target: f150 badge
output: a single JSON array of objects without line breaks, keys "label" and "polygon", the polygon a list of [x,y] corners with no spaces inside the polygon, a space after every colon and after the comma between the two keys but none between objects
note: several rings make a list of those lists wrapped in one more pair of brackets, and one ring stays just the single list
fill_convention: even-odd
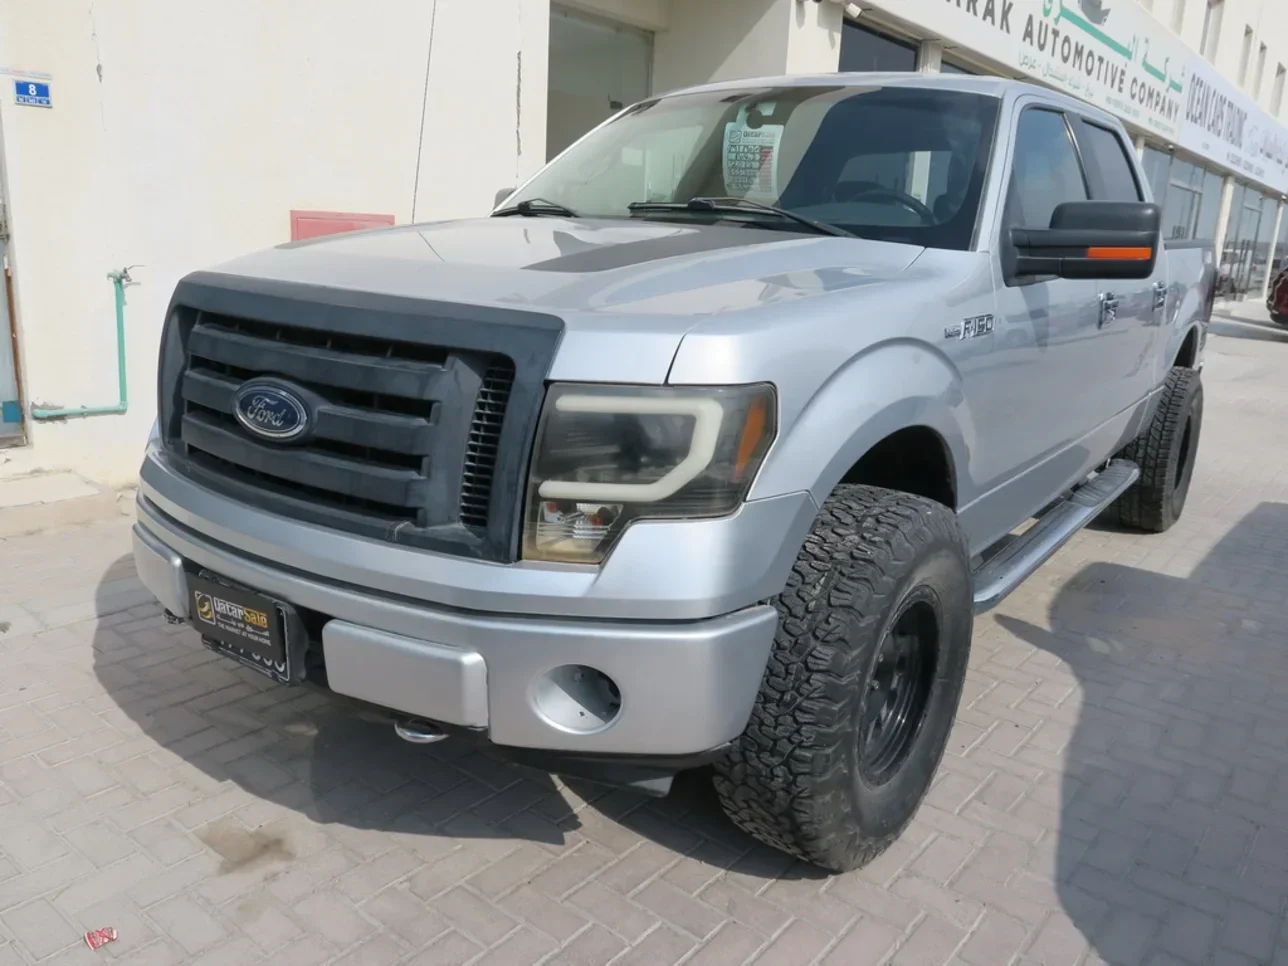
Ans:
[{"label": "f150 badge", "polygon": [[944,338],[949,339],[963,340],[981,336],[991,333],[994,328],[994,317],[991,313],[964,319],[962,323],[946,327]]}]

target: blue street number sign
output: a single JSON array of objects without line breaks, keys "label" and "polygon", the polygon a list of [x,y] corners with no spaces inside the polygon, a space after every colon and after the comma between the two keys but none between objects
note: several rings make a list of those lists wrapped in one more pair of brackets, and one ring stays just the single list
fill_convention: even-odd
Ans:
[{"label": "blue street number sign", "polygon": [[52,104],[50,93],[50,87],[49,83],[21,80],[14,80],[16,104],[21,105],[51,108]]}]

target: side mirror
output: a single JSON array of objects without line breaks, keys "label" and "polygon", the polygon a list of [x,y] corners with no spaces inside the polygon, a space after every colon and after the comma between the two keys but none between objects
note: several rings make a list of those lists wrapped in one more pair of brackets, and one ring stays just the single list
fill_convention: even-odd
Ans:
[{"label": "side mirror", "polygon": [[1071,279],[1146,279],[1153,273],[1160,244],[1161,211],[1157,205],[1143,202],[1084,201],[1064,203],[1056,207],[1048,229],[1010,229],[1010,237],[1014,250],[1012,276],[1050,275]]},{"label": "side mirror", "polygon": [[495,196],[494,208],[499,207],[516,191],[516,187],[511,187],[498,190]]}]

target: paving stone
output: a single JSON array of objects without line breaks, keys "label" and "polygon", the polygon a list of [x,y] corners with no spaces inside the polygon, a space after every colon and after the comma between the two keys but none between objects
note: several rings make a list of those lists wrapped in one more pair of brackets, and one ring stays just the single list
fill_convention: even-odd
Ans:
[{"label": "paving stone", "polygon": [[[202,649],[189,630],[167,626],[133,573],[128,518],[0,540],[0,673],[0,963],[176,963],[451,963],[684,964],[886,963],[1288,966],[1288,822],[1281,804],[1288,796],[1288,442],[1287,344],[1229,337],[1220,319],[1209,342],[1204,436],[1184,519],[1161,536],[1124,532],[1097,523],[1079,535],[999,608],[977,619],[965,694],[937,780],[907,832],[863,871],[830,877],[752,841],[723,818],[707,787],[686,778],[664,802],[514,768],[455,742],[415,750],[323,695],[285,690]],[[81,931],[106,924],[122,928],[122,940],[97,955],[78,945]]]},{"label": "paving stone", "polygon": [[73,929],[51,904],[43,899],[37,899],[29,903],[11,909],[0,915],[0,922],[19,945],[35,959],[47,957],[75,940],[76,935]]}]

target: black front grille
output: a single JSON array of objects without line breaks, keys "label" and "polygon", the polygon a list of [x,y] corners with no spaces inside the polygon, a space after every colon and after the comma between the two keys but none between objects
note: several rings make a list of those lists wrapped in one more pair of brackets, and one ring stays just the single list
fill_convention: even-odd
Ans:
[{"label": "black front grille", "polygon": [[467,441],[462,482],[460,516],[462,523],[481,527],[486,523],[501,434],[501,428],[514,379],[513,367],[507,362],[489,367],[477,397]]},{"label": "black front grille", "polygon": [[[312,302],[306,296],[318,291],[350,301],[363,296],[290,286],[291,298],[266,298],[252,293],[186,292],[181,284],[163,352],[161,405],[168,447],[191,475],[236,497],[286,515],[395,542],[497,560],[514,560],[521,485],[554,333],[545,356],[509,350],[515,334],[504,325],[487,340],[487,322],[449,326],[450,316],[407,325],[403,312]],[[261,439],[243,428],[234,415],[234,396],[246,382],[265,376],[281,381],[305,402],[311,426],[297,443]],[[228,311],[229,294],[243,295],[240,311]],[[516,359],[539,365],[526,373],[516,369]],[[389,322],[403,322],[395,338]]]}]

